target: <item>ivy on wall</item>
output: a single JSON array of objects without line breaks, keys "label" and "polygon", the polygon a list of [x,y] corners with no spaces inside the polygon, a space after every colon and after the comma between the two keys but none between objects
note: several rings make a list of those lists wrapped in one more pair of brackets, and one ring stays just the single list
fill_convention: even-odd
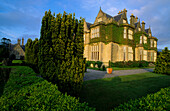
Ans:
[{"label": "ivy on wall", "polygon": [[124,45],[128,45],[132,47],[133,49],[133,51],[135,51],[135,47],[140,44],[140,36],[145,35],[147,38],[147,42],[145,45],[143,42],[141,46],[143,46],[145,50],[153,50],[157,51],[157,48],[151,48],[150,45],[150,39],[148,39],[148,34],[146,32],[142,32],[142,31],[134,33],[133,37],[135,38],[133,40],[127,39],[129,38],[125,39],[123,38],[124,28],[124,26],[122,25],[117,25],[117,23],[113,22],[111,23],[110,23],[106,25],[104,23],[98,24],[100,27],[100,37],[90,39],[90,44],[95,43],[102,42],[106,44],[110,43],[111,42],[112,42]]}]

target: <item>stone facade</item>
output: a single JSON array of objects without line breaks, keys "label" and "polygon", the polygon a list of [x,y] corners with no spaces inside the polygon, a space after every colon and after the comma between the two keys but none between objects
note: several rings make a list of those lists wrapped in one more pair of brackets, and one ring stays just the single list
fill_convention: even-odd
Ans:
[{"label": "stone facade", "polygon": [[93,24],[91,24],[85,21],[84,24],[84,57],[89,61],[101,61],[106,65],[108,64],[109,60],[113,62],[120,61],[137,61],[142,60],[154,62],[156,61],[157,53],[157,38],[153,37],[151,31],[150,27],[147,29],[145,29],[145,24],[143,20],[141,24],[139,19],[132,14],[130,17],[130,23],[128,23],[127,16],[127,10],[125,9],[122,11],[117,14],[119,15],[113,16],[113,17],[103,12],[100,8],[99,12]]}]

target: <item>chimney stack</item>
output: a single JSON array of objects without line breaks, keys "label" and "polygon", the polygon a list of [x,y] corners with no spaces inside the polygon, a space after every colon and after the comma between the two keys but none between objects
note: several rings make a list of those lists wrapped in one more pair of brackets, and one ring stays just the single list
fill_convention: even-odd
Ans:
[{"label": "chimney stack", "polygon": [[18,39],[18,43],[20,46],[21,39]]},{"label": "chimney stack", "polygon": [[127,13],[126,7],[125,9],[124,9],[118,12],[120,13],[117,14],[121,14],[121,13],[125,12],[126,15]]},{"label": "chimney stack", "polygon": [[136,16],[135,20],[134,18],[134,23],[136,23],[138,21],[138,17]]},{"label": "chimney stack", "polygon": [[22,38],[22,47],[24,44],[24,38]]},{"label": "chimney stack", "polygon": [[135,16],[132,14],[131,13],[130,20],[130,24],[134,26],[134,20]]},{"label": "chimney stack", "polygon": [[145,24],[143,20],[142,23],[142,31],[145,32]]}]

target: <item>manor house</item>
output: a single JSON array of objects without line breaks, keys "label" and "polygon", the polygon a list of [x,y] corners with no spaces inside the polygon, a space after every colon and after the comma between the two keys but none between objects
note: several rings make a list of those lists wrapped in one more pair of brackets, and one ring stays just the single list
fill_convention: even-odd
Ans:
[{"label": "manor house", "polygon": [[105,64],[107,65],[109,61],[109,60],[113,62],[122,61],[139,61],[143,60],[148,61],[155,62],[157,57],[157,38],[152,36],[151,28],[146,29],[145,26],[145,22],[140,23],[140,21],[136,15],[136,17],[132,14],[131,13],[130,19],[130,23],[128,23],[127,16],[127,10],[125,9],[119,12],[117,16],[112,16],[103,12],[100,7],[100,9],[96,18],[93,24],[89,23],[85,21],[84,24],[84,57],[89,61],[101,61]]}]

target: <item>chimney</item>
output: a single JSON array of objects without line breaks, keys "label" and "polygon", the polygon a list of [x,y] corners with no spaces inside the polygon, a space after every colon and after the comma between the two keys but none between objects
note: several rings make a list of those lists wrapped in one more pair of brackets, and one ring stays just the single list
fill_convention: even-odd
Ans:
[{"label": "chimney", "polygon": [[24,44],[24,38],[22,38],[22,47]]},{"label": "chimney", "polygon": [[125,12],[126,15],[127,13],[126,7],[123,11]]},{"label": "chimney", "polygon": [[134,23],[136,23],[138,21],[138,17],[136,16],[134,19]]},{"label": "chimney", "polygon": [[130,20],[130,24],[133,25],[134,25],[134,20],[135,16],[132,14],[131,13]]},{"label": "chimney", "polygon": [[18,43],[20,46],[21,39],[18,39]]},{"label": "chimney", "polygon": [[142,31],[145,32],[145,24],[143,20],[142,23]]},{"label": "chimney", "polygon": [[126,15],[127,13],[126,7],[125,9],[124,9],[118,12],[120,13],[117,14],[122,14],[124,11]]}]

